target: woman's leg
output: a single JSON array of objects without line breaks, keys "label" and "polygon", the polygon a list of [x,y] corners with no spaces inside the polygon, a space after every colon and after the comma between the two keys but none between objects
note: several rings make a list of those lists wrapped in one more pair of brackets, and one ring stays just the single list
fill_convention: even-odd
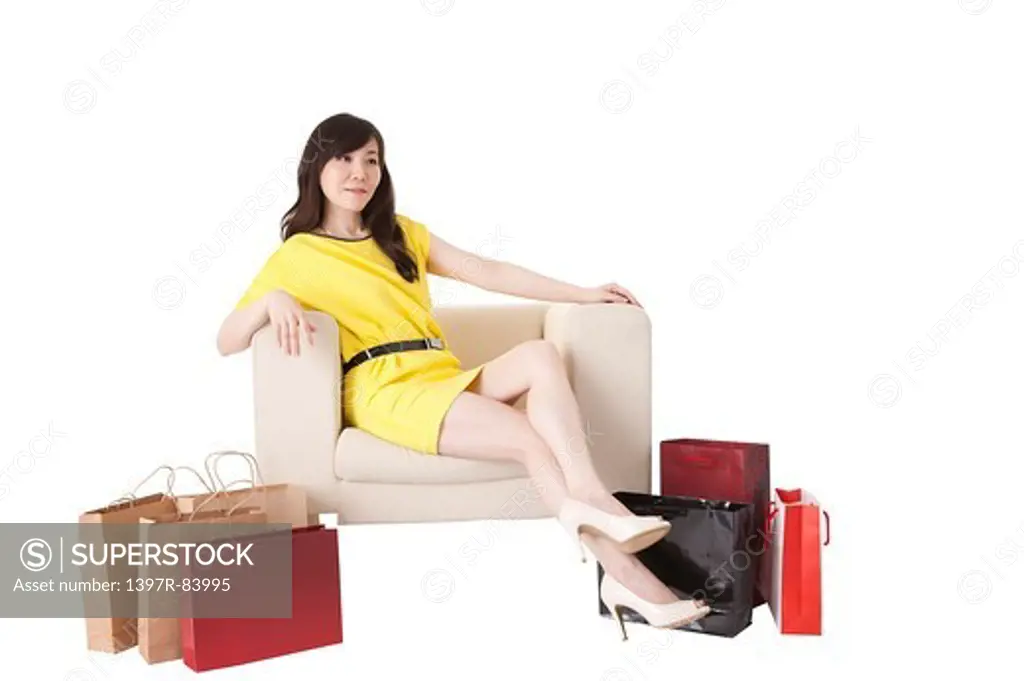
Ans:
[{"label": "woman's leg", "polygon": [[[522,412],[491,398],[468,391],[457,396],[442,423],[438,445],[441,455],[478,459],[511,459],[523,464],[537,489],[544,504],[553,514],[557,514],[568,492],[560,464]],[[622,553],[615,544],[601,537],[585,533],[584,541],[607,572],[640,597],[656,603],[667,603],[676,600],[675,595],[647,570],[634,556]]]},{"label": "woman's leg", "polygon": [[525,392],[527,396],[526,413],[530,423],[558,459],[564,473],[569,495],[612,513],[627,515],[630,511],[613,497],[596,472],[590,453],[590,439],[592,431],[600,437],[600,424],[584,424],[561,357],[553,344],[544,340],[532,340],[523,343],[485,364],[479,377],[469,388],[477,394],[510,404]]}]

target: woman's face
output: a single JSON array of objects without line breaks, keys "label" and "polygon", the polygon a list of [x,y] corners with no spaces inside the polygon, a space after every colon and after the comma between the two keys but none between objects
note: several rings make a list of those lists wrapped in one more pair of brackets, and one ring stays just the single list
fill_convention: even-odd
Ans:
[{"label": "woman's face", "polygon": [[380,181],[381,173],[378,144],[372,136],[370,141],[360,149],[345,154],[340,158],[334,158],[326,163],[321,173],[320,184],[322,191],[330,202],[342,208],[357,212],[362,211],[373,195]]}]

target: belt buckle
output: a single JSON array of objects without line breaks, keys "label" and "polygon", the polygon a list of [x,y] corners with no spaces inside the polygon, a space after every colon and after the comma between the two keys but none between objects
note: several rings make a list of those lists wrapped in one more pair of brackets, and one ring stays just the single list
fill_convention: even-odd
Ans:
[{"label": "belt buckle", "polygon": [[374,357],[372,352],[372,348],[365,348],[363,352],[365,353],[368,359],[372,359]]},{"label": "belt buckle", "polygon": [[431,348],[438,349],[442,349],[443,347],[441,339],[435,338],[428,339],[428,343]]}]

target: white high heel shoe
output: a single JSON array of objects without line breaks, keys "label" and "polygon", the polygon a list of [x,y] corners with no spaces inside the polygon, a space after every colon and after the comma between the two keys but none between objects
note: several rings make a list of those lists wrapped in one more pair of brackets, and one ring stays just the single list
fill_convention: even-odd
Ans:
[{"label": "white high heel shoe", "polygon": [[630,591],[606,572],[603,576],[600,588],[600,598],[618,622],[623,635],[623,641],[628,640],[620,608],[629,608],[644,618],[649,625],[660,628],[677,628],[695,622],[710,613],[710,607],[701,600],[679,600],[666,604],[656,604],[643,600]]},{"label": "white high heel shoe", "polygon": [[660,540],[671,530],[671,524],[659,516],[621,516],[612,514],[571,498],[566,498],[559,511],[558,519],[568,533],[576,539],[581,555],[582,562],[587,562],[581,534],[585,530],[600,534],[616,543],[621,551],[631,554],[639,552]]}]

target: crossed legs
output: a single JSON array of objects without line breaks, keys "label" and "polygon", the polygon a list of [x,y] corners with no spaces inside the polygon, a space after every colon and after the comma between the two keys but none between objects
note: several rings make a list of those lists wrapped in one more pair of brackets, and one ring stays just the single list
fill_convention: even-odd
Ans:
[{"label": "crossed legs", "polygon": [[[538,340],[523,343],[486,364],[475,382],[454,401],[442,424],[438,446],[444,455],[481,459],[513,459],[524,465],[545,505],[556,514],[566,496],[585,502],[614,514],[627,515],[631,512],[613,497],[596,472],[589,451],[588,435],[561,359],[553,345],[546,341]],[[584,542],[607,572],[639,597],[655,603],[670,603],[678,598],[633,556],[620,551],[615,544],[600,536],[584,533]],[[522,393],[527,393],[525,413],[510,406]]]}]

